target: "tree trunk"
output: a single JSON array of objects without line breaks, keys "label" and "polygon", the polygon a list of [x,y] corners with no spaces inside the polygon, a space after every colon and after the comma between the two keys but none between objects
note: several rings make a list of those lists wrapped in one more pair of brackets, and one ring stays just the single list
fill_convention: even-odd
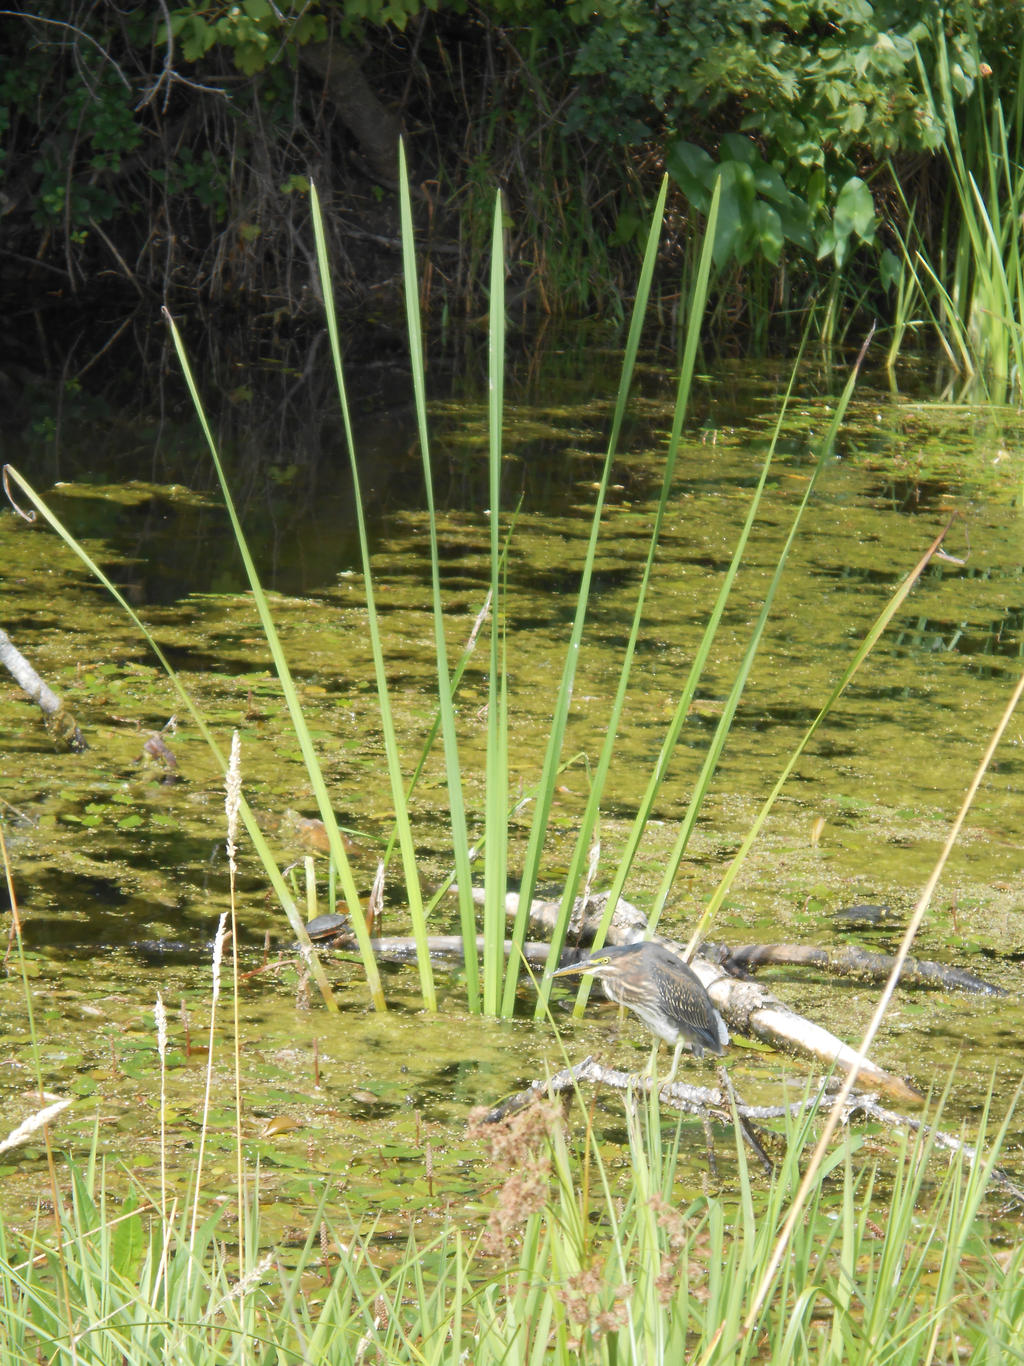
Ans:
[{"label": "tree trunk", "polygon": [[324,80],[328,95],[344,125],[357,140],[373,176],[383,184],[393,187],[398,183],[398,140],[400,132],[400,120],[382,105],[366,80],[357,57],[349,48],[334,40],[330,42],[307,44],[299,49],[301,63]]}]

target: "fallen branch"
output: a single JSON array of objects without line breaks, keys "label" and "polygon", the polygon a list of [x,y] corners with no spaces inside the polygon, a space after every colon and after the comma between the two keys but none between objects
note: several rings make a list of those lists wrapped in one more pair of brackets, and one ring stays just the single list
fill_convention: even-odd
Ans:
[{"label": "fallen branch", "polygon": [[[547,1080],[534,1080],[524,1089],[508,1097],[483,1115],[482,1122],[491,1123],[498,1122],[521,1110],[538,1098],[547,1095],[557,1095],[573,1090],[582,1082],[591,1082],[623,1091],[650,1091],[653,1078],[604,1067],[591,1055],[581,1062],[561,1070]],[[665,1104],[683,1112],[700,1115],[710,1111],[725,1119],[730,1119],[727,1099],[720,1088],[702,1088],[679,1082],[674,1082],[660,1089],[660,1097]]]},{"label": "fallen branch", "polygon": [[[536,1081],[480,1116],[480,1123],[499,1123],[524,1109],[542,1096],[554,1096],[576,1090],[581,1082],[589,1081],[634,1095],[640,1093],[649,1094],[655,1083],[651,1077],[604,1067],[591,1056],[573,1066],[560,1071],[546,1081]],[[733,1105],[741,1134],[769,1174],[773,1165],[751,1127],[752,1108],[743,1106],[737,1099],[724,1069],[720,1069],[721,1088],[702,1088],[675,1081],[659,1088],[659,1101],[663,1106],[699,1116],[705,1123],[713,1117],[723,1123],[733,1123]]]},{"label": "fallen branch", "polygon": [[0,629],[0,661],[8,670],[26,695],[40,707],[48,729],[59,747],[78,753],[87,749],[87,745],[73,716],[27,660],[15,646],[6,632]]},{"label": "fallen branch", "polygon": [[[825,1078],[813,1093],[786,1105],[758,1106],[743,1104],[734,1094],[727,1096],[723,1087],[703,1088],[677,1082],[659,1088],[659,1104],[687,1113],[732,1123],[734,1105],[744,1138],[764,1162],[768,1159],[749,1126],[754,1122],[798,1115],[829,1103],[837,1085],[834,1078]],[[499,1103],[481,1116],[481,1123],[498,1123],[545,1096],[556,1096],[575,1089],[584,1081],[627,1092],[650,1091],[653,1082],[651,1078],[604,1067],[590,1055],[581,1062],[544,1080],[534,1080],[530,1085]],[[976,1147],[918,1118],[882,1107],[874,1094],[853,1091],[843,1107],[842,1122],[847,1125],[857,1112],[891,1128],[903,1127],[929,1135],[937,1147],[963,1155],[969,1166],[979,1162],[983,1156]],[[1016,1202],[1024,1206],[1024,1188],[1003,1170],[993,1166],[989,1177]],[[720,1075],[724,1086],[729,1078],[721,1068]]]}]

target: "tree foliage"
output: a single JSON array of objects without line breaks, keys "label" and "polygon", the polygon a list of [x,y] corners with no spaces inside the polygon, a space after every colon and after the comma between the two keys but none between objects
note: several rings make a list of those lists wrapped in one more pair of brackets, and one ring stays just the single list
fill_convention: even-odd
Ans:
[{"label": "tree foliage", "polygon": [[696,209],[705,210],[715,178],[723,178],[723,200],[716,252],[720,264],[733,258],[742,264],[758,253],[776,264],[787,244],[842,263],[853,244],[873,241],[876,218],[868,181],[890,158],[929,155],[941,146],[946,132],[928,93],[940,35],[949,46],[957,96],[966,101],[985,68],[1007,67],[1007,40],[1015,54],[1021,39],[1019,11],[1004,0],[975,0],[945,7],[896,0],[734,0],[725,5],[698,0],[596,0],[573,66],[581,82],[568,123],[629,147],[656,141],[665,147],[665,166]]},{"label": "tree foliage", "polygon": [[[330,213],[341,276],[364,295],[382,254],[359,246],[394,236],[393,188],[396,135],[403,130],[433,236],[459,245],[452,270],[439,257],[434,279],[447,302],[476,307],[482,282],[481,206],[501,184],[509,212],[511,267],[544,306],[578,308],[616,299],[619,281],[633,279],[637,229],[662,168],[667,169],[698,223],[717,179],[723,184],[715,256],[721,268],[797,266],[813,278],[818,260],[845,268],[863,246],[887,280],[880,224],[902,208],[888,168],[932,163],[948,130],[930,95],[938,50],[948,62],[952,99],[964,108],[983,80],[993,96],[1016,85],[1022,26],[1017,0],[728,0],[573,0],[560,7],[532,0],[204,0],[120,6],[108,0],[35,0],[29,11],[0,15],[0,193],[9,250],[8,279],[62,280],[73,288],[112,273],[140,288],[297,299],[309,276],[295,245],[308,234],[305,189],[315,177]],[[919,211],[916,226],[926,232],[932,216]]]}]

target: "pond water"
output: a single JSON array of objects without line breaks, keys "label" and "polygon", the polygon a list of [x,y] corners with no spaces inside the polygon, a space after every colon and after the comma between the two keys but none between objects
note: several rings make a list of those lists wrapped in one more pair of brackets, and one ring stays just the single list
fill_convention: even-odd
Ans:
[{"label": "pond water", "polygon": [[[711,931],[714,939],[894,947],[1021,668],[1023,423],[1015,411],[931,402],[908,377],[902,394],[868,374],[811,503],[715,781],[660,928],[685,938],[780,769],[884,604],[953,512],[947,560],[935,561],[799,765]],[[0,514],[5,630],[74,710],[90,745],[85,755],[56,754],[34,711],[10,681],[0,691],[5,831],[21,913],[37,1049],[15,958],[0,985],[0,1104],[12,1127],[30,1109],[36,1065],[48,1091],[75,1096],[57,1141],[79,1155],[93,1142],[143,1175],[155,1173],[159,1091],[152,1009],[159,991],[171,1009],[171,1141],[185,1168],[199,1125],[209,1000],[209,941],[228,896],[220,775],[143,640],[51,531]],[[420,1012],[413,968],[386,969],[387,1016],[371,1012],[357,964],[331,961],[342,1013],[331,1018],[298,980],[287,930],[256,860],[243,848],[239,893],[243,1054],[249,1139],[289,1230],[297,1205],[328,1183],[355,1211],[422,1217],[484,1201],[494,1175],[463,1135],[466,1114],[563,1061],[551,1027],[528,1019],[532,988],[522,986],[523,1018],[499,1025],[464,1013],[457,974],[439,973],[443,1007],[436,1017]],[[57,443],[7,445],[10,458],[129,595],[225,745],[241,731],[244,788],[284,865],[308,855],[295,814],[314,815],[314,802],[194,424],[181,410],[150,449],[139,430],[94,417]],[[341,820],[353,833],[357,872],[367,889],[391,821],[345,463],[335,417],[307,397],[315,458],[283,420],[258,459],[246,464],[244,397],[219,420],[247,524]],[[508,379],[506,507],[523,498],[508,558],[513,793],[537,780],[618,376],[614,349],[598,340],[528,356]],[[788,380],[788,369],[722,365],[696,387],[602,818],[602,868],[614,867],[742,523]],[[899,991],[876,1045],[877,1061],[925,1088],[941,1087],[954,1063],[953,1119],[977,1112],[991,1083],[1005,1101],[1021,1076],[1020,972],[1024,953],[1024,740],[1013,721],[934,899],[914,952],[971,970],[1014,993],[1004,1002],[944,992]],[[409,769],[433,715],[428,544],[407,375],[389,375],[357,425],[388,671]],[[637,905],[649,904],[844,376],[808,367],[786,419],[769,491],[718,641],[626,892]],[[661,474],[675,381],[669,353],[645,361],[612,481],[565,753],[597,757],[616,682]],[[466,640],[487,588],[486,398],[473,376],[441,384],[432,411],[446,608],[453,651]],[[781,968],[765,975],[778,995],[855,1043],[871,1014],[878,988]],[[556,1011],[566,1051],[636,1065],[648,1049],[644,1029],[600,1005],[573,1027],[564,993]],[[467,800],[475,830],[481,821],[486,660],[474,656],[459,693]],[[447,872],[443,770],[430,763],[414,800],[417,846],[428,883]],[[567,770],[554,810],[543,873],[555,885],[565,873],[588,788],[581,762]],[[729,1065],[740,1093],[763,1099],[815,1069],[737,1045]],[[0,1206],[20,1217],[44,1190],[42,1146],[0,1158]],[[219,1139],[209,1160],[232,1170],[227,1006],[215,1035]],[[872,929],[835,918],[854,903],[885,903],[893,913]],[[173,716],[174,772],[142,747]],[[384,930],[406,931],[401,887],[391,885]],[[526,814],[511,826],[513,849],[525,846]],[[1020,1125],[1006,1159],[1020,1159]]]}]

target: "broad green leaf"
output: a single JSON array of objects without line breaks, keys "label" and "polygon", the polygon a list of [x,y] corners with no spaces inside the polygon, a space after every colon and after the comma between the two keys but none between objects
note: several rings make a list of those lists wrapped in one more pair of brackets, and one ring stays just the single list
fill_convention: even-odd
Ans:
[{"label": "broad green leaf", "polygon": [[691,143],[679,140],[667,150],[665,158],[665,169],[693,206],[703,213],[707,211],[717,169],[713,160],[707,152]]}]

